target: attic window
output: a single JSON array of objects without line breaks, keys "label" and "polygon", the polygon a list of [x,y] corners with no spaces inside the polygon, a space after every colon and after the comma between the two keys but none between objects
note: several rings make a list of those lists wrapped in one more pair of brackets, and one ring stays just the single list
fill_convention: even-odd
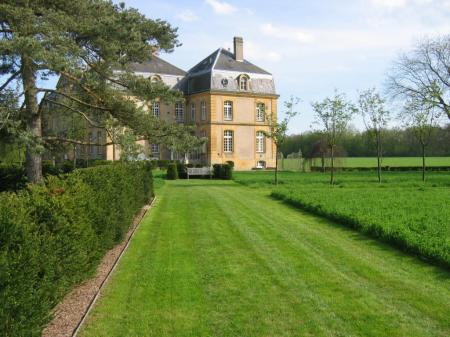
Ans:
[{"label": "attic window", "polygon": [[243,74],[241,75],[240,75],[238,80],[239,82],[239,86],[240,90],[248,90],[249,84],[249,79],[248,75]]},{"label": "attic window", "polygon": [[150,81],[153,83],[159,82],[162,81],[161,77],[158,75],[153,75],[150,77]]}]

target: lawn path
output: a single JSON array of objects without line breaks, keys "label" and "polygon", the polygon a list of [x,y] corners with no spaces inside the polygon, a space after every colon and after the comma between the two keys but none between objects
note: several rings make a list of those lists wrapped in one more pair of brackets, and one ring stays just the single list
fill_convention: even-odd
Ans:
[{"label": "lawn path", "polygon": [[81,334],[84,337],[118,336],[231,337],[328,336],[450,336],[450,275],[438,268],[428,265],[357,233],[316,217],[305,214],[269,198],[266,192],[241,186],[231,182],[193,180],[169,182],[161,189],[156,205],[141,225]]}]

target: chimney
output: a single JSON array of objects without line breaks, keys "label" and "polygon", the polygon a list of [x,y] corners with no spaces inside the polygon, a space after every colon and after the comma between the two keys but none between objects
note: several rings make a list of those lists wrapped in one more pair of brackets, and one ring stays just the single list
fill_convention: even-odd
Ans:
[{"label": "chimney", "polygon": [[243,62],[244,59],[243,54],[243,38],[241,37],[234,37],[234,57],[236,61]]}]

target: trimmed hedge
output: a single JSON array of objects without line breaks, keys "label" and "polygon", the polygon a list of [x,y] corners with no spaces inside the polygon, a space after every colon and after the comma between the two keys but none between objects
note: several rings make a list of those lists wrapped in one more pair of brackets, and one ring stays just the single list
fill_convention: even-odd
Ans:
[{"label": "trimmed hedge", "polygon": [[170,180],[174,180],[178,179],[178,171],[176,163],[170,163],[168,166],[167,170],[166,179]]},{"label": "trimmed hedge", "polygon": [[[25,187],[27,182],[26,175],[26,171],[24,166],[4,165],[0,165],[0,192],[9,191],[16,191]],[[65,161],[54,165],[52,161],[44,160],[42,163],[42,170],[44,176],[64,174],[72,172],[75,169],[72,161]],[[92,160],[88,161],[80,159],[77,159],[76,168],[83,168],[110,164],[114,163],[112,161],[102,160]]]},{"label": "trimmed hedge", "polygon": [[73,286],[90,277],[106,251],[122,240],[138,210],[153,197],[153,186],[150,166],[144,163],[133,163],[101,166],[78,170],[68,175],[47,177],[44,184],[30,185],[25,189],[17,193],[0,193],[0,336],[40,336],[42,329],[51,317],[51,310]]},{"label": "trimmed hedge", "polygon": [[232,180],[232,176],[233,168],[228,164],[214,164],[213,167],[213,177],[216,179]]}]

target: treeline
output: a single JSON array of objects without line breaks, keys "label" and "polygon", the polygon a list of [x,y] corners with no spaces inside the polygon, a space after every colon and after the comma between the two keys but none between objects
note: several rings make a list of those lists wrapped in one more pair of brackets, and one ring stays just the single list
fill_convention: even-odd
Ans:
[{"label": "treeline", "polygon": [[[402,129],[398,128],[389,129],[383,130],[383,139],[382,152],[384,157],[412,157],[421,156],[421,147],[411,128]],[[284,157],[292,154],[301,153],[302,157],[307,158],[316,158],[327,156],[327,145],[323,133],[319,131],[308,131],[302,134],[289,135],[280,149]],[[349,128],[342,136],[336,147],[336,156],[361,157],[371,157],[376,156],[376,148],[374,145],[374,137],[367,131],[360,131]],[[427,156],[450,156],[450,124],[443,127],[433,127],[433,135],[427,148]]]}]

